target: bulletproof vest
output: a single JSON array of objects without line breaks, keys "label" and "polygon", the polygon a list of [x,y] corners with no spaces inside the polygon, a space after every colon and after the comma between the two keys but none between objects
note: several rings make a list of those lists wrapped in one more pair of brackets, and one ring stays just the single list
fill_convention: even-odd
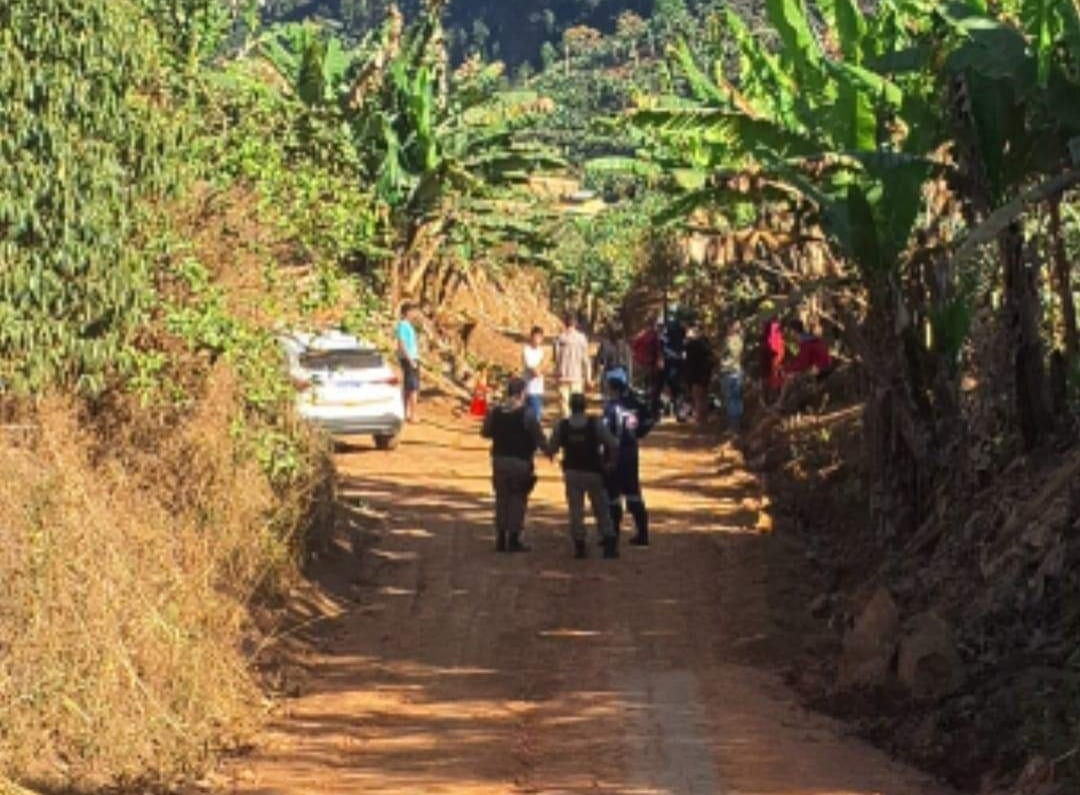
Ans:
[{"label": "bulletproof vest", "polygon": [[603,472],[604,462],[601,452],[601,442],[594,418],[588,417],[585,425],[577,428],[568,420],[562,420],[562,427],[560,433],[563,449],[562,467],[566,471]]},{"label": "bulletproof vest", "polygon": [[631,393],[607,405],[605,409],[605,420],[609,428],[623,446],[627,445],[636,446],[638,440],[647,436],[655,424],[655,420],[646,406]]},{"label": "bulletproof vest", "polygon": [[526,426],[526,410],[524,406],[509,411],[500,407],[494,410],[492,436],[492,455],[497,457],[518,458],[531,462],[536,450],[536,442]]}]

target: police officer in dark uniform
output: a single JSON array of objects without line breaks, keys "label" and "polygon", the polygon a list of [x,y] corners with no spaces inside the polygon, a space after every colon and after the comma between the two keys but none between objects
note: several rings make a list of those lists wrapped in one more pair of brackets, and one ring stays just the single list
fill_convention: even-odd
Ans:
[{"label": "police officer in dark uniform", "polygon": [[587,557],[584,507],[587,496],[590,503],[604,550],[604,558],[618,557],[617,538],[612,527],[605,485],[605,472],[617,457],[618,442],[608,430],[601,417],[588,415],[586,397],[579,392],[570,396],[570,417],[560,421],[553,431],[549,448],[552,455],[562,449],[562,465],[570,518],[570,530],[576,558]]},{"label": "police officer in dark uniform", "polygon": [[491,409],[485,417],[481,432],[482,436],[492,441],[491,454],[496,507],[495,511],[496,551],[525,552],[531,550],[522,540],[528,498],[536,483],[533,460],[537,451],[548,453],[548,445],[536,416],[525,405],[525,382],[520,377],[509,378],[505,400]]},{"label": "police officer in dark uniform", "polygon": [[644,402],[639,399],[630,388],[626,371],[617,369],[608,374],[606,381],[607,395],[604,411],[604,423],[619,442],[617,462],[607,479],[607,490],[614,531],[617,537],[622,519],[624,499],[628,511],[634,519],[637,533],[629,543],[638,546],[647,546],[649,542],[648,514],[642,495],[639,470],[639,440],[645,437],[655,424],[655,419]]}]

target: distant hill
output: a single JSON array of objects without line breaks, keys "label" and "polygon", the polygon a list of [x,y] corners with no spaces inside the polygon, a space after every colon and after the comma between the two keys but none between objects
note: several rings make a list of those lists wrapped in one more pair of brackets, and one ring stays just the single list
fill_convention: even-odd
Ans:
[{"label": "distant hill", "polygon": [[[503,60],[513,69],[526,62],[538,67],[541,47],[546,42],[558,43],[565,29],[578,25],[587,25],[608,33],[614,29],[616,19],[623,11],[632,11],[643,17],[672,8],[697,5],[696,0],[451,0],[446,23],[455,60],[475,51],[482,52],[487,58]],[[360,35],[381,19],[390,0],[267,0],[263,11],[267,21],[297,21],[315,16],[339,22],[350,34]],[[415,11],[420,0],[401,0],[398,4],[407,14]]]}]

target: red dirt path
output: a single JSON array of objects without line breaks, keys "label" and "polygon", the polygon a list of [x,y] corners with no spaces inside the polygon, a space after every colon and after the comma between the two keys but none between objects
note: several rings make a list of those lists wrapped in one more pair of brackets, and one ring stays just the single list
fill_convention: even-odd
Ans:
[{"label": "red dirt path", "polygon": [[544,461],[530,516],[531,554],[510,556],[493,553],[487,455],[474,424],[435,407],[421,425],[409,428],[399,450],[388,454],[357,447],[339,456],[343,493],[388,514],[384,527],[357,530],[365,540],[359,556],[343,552],[325,564],[324,579],[342,607],[341,616],[316,629],[308,683],[258,741],[252,756],[234,766],[231,791],[253,795],[330,793],[483,795],[529,793],[652,795],[944,795],[946,790],[849,735],[840,724],[804,710],[774,672],[791,642],[791,627],[805,611],[796,588],[775,587],[799,572],[782,540],[757,532],[753,480],[733,461],[719,471],[713,447],[688,428],[663,426],[649,438],[643,458],[645,489],[654,520],[654,545],[646,550],[624,548],[621,560],[571,560],[558,472]]}]

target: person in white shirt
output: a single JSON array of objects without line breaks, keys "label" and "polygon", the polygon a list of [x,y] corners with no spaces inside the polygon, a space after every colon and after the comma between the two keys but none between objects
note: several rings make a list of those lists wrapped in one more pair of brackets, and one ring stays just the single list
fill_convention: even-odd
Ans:
[{"label": "person in white shirt", "polygon": [[543,370],[547,354],[544,345],[544,330],[538,326],[534,326],[531,331],[529,340],[523,348],[522,356],[523,360],[523,377],[526,383],[526,399],[525,404],[529,411],[533,413],[538,421],[542,418],[545,384]]}]

